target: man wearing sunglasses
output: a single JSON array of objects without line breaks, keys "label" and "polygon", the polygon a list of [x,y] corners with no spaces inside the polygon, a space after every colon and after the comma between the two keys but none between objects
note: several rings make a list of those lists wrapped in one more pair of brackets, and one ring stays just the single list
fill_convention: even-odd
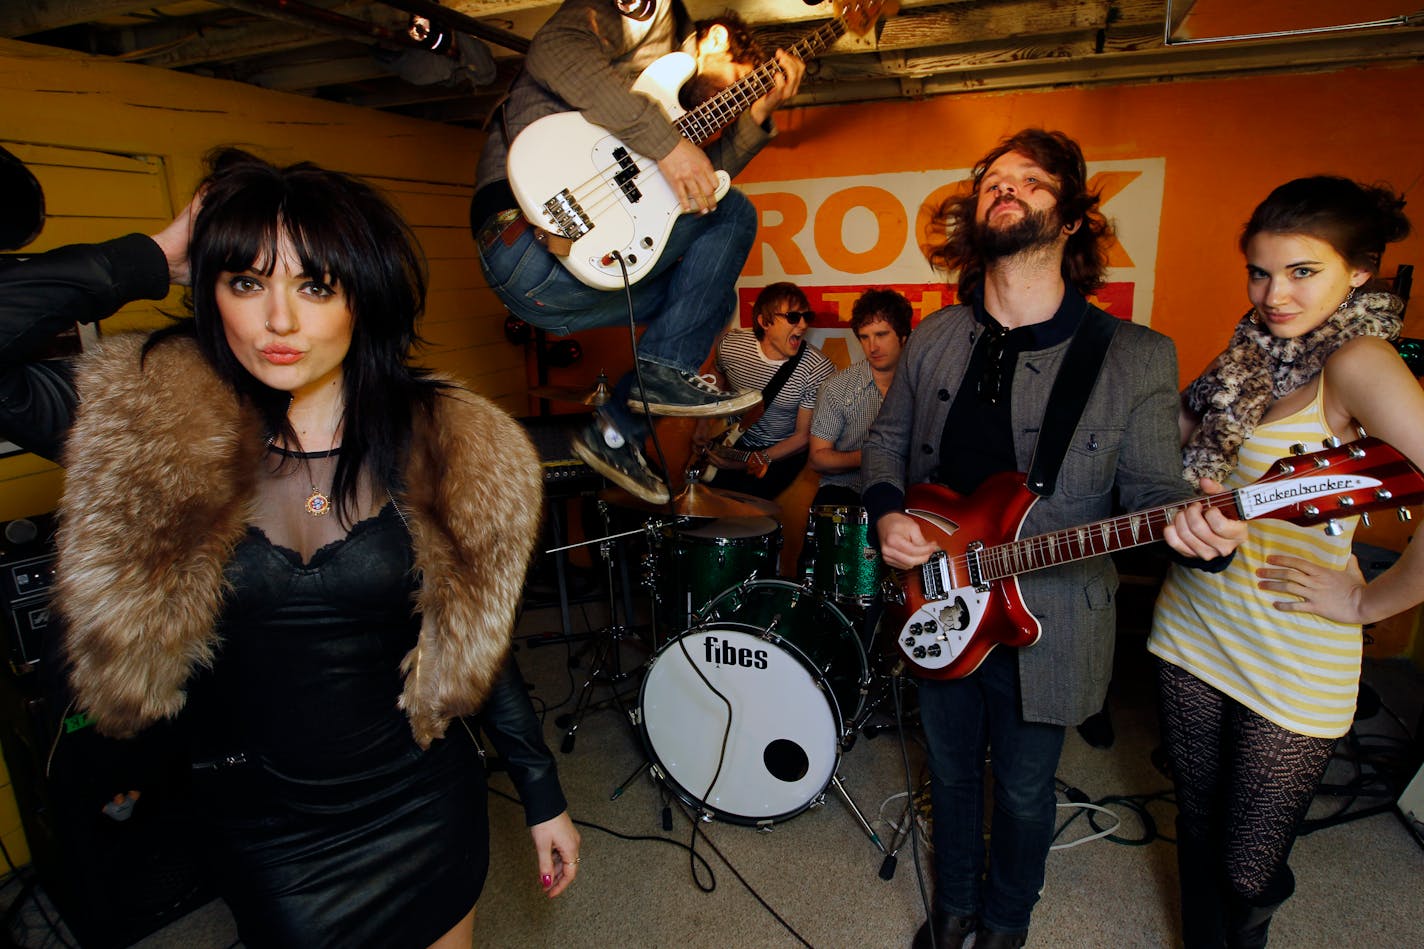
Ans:
[{"label": "man wearing sunglasses", "polygon": [[[1115,490],[1129,512],[1191,499],[1180,456],[1176,357],[1172,341],[1140,325],[1113,319],[1086,299],[1104,281],[1109,224],[1097,210],[1100,197],[1090,191],[1079,145],[1061,133],[1028,128],[1005,140],[974,166],[971,191],[945,205],[947,241],[931,259],[958,277],[959,304],[928,315],[912,336],[863,450],[864,501],[888,565],[904,570],[926,562],[938,549],[903,508],[906,486],[933,480],[967,498],[963,521],[974,515],[975,493],[993,473],[1028,471],[1027,486],[1038,497],[1013,536],[1027,538],[1091,523],[1110,515]],[[999,645],[960,678],[924,678],[918,689],[931,773],[936,891],[929,919],[914,939],[916,949],[959,949],[976,930],[975,949],[1003,949],[1026,944],[1032,909],[1044,885],[1047,854],[1055,831],[1055,774],[1066,731],[1100,709],[1112,668],[1117,578],[1110,557],[1072,559],[1013,578],[1042,635],[1021,649]],[[1198,503],[1180,508],[1163,539],[1184,562],[1219,569],[1244,536],[1246,526]],[[983,813],[986,752],[992,755],[994,808],[986,856]],[[925,651],[959,648],[943,633]],[[984,517],[972,530],[985,532],[1001,515]],[[994,545],[1014,538],[970,538]],[[1004,598],[1004,583],[987,594]],[[959,622],[947,609],[941,622]]]},{"label": "man wearing sunglasses", "polygon": [[716,486],[772,499],[793,482],[806,463],[812,416],[819,387],[834,372],[834,364],[818,349],[804,339],[815,318],[805,294],[793,283],[778,281],[761,290],[753,306],[753,326],[749,329],[734,329],[723,336],[716,346],[716,369],[733,391],[757,390],[763,394],[762,415],[732,444],[720,443],[712,449],[711,462],[719,469],[712,481]]}]

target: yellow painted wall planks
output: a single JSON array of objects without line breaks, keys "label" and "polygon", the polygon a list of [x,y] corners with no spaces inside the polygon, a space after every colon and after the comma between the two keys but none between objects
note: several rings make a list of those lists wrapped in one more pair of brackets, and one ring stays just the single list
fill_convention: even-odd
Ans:
[{"label": "yellow painted wall planks", "polygon": [[[412,223],[431,261],[432,319],[440,325],[419,357],[432,366],[472,380],[498,380],[498,392],[485,392],[517,415],[527,411],[523,375],[508,370],[523,361],[523,352],[498,341],[505,311],[484,285],[465,222],[473,170],[482,136],[475,132],[182,73],[108,61],[0,39],[0,99],[5,102],[0,140],[33,169],[45,188],[50,219],[31,251],[159,228],[186,202],[202,172],[202,155],[215,146],[234,143],[278,162],[307,160],[364,177],[387,192]],[[61,483],[56,469],[24,457],[0,460],[0,520],[52,509]],[[177,312],[182,294],[175,292],[166,302],[130,307],[108,327],[128,329],[158,325],[164,309]]]}]

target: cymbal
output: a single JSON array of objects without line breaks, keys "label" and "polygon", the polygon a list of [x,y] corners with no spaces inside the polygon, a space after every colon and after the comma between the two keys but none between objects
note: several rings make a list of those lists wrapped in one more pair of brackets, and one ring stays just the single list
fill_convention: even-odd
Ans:
[{"label": "cymbal", "polygon": [[597,497],[614,505],[686,517],[717,518],[775,516],[779,515],[779,506],[774,502],[745,493],[713,488],[699,482],[691,482],[667,504],[656,504],[642,500],[623,489],[614,487],[601,490]]},{"label": "cymbal", "polygon": [[611,394],[606,376],[600,374],[593,390],[580,386],[563,386],[549,385],[529,388],[529,395],[547,400],[577,403],[595,407],[602,406],[610,400]]}]

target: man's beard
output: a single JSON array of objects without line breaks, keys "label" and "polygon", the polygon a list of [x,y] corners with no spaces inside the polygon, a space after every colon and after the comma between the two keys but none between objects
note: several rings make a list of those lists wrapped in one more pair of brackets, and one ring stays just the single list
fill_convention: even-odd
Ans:
[{"label": "man's beard", "polygon": [[993,226],[988,219],[977,222],[975,242],[984,260],[995,260],[1052,245],[1058,239],[1060,228],[1056,213],[1050,211],[1030,209],[1021,199],[1012,199],[1022,212],[1018,220],[1006,226]]}]

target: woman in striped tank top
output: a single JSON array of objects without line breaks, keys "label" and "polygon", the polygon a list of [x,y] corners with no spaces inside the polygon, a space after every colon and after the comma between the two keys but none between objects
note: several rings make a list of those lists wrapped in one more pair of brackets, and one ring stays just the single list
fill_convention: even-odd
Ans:
[{"label": "woman in striped tank top", "polygon": [[[1424,600],[1424,544],[1411,545],[1393,567],[1367,585],[1350,552],[1353,518],[1339,537],[1278,521],[1256,520],[1228,568],[1216,574],[1172,567],[1159,599],[1148,649],[1158,658],[1163,735],[1172,764],[1178,807],[1177,830],[1184,942],[1189,947],[1264,947],[1271,915],[1295,888],[1287,857],[1337,738],[1349,729],[1357,699],[1363,624],[1385,619]],[[1185,390],[1182,418],[1186,475],[1209,491],[1220,481],[1228,490],[1250,483],[1299,442],[1314,448],[1331,435],[1350,441],[1361,426],[1424,466],[1424,393],[1388,340],[1399,333],[1402,301],[1374,287],[1384,247],[1409,233],[1402,200],[1388,189],[1323,176],[1295,180],[1278,188],[1256,209],[1241,235],[1251,310],[1239,323],[1226,350]]]}]

